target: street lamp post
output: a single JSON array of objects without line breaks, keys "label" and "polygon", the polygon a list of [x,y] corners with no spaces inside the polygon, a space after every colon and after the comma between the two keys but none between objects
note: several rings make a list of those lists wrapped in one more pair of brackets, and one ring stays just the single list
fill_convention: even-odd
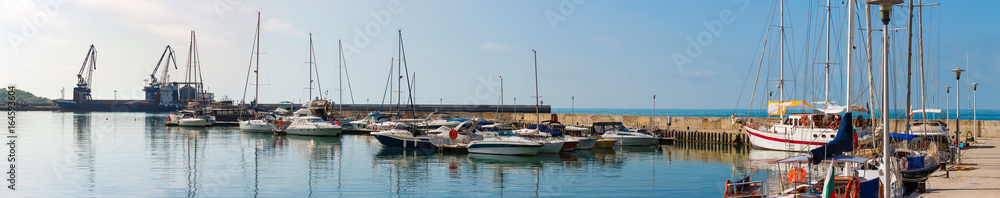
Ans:
[{"label": "street lamp post", "polygon": [[[886,171],[891,170],[889,148],[889,120],[887,116],[889,115],[888,102],[889,104],[888,93],[889,82],[888,78],[889,58],[888,25],[889,24],[893,5],[903,3],[903,0],[870,0],[866,3],[871,4],[879,5],[879,10],[881,15],[881,21],[883,25],[882,30],[883,47],[882,68],[882,98],[881,102],[882,112],[883,139],[882,158],[882,170]],[[885,177],[882,181],[883,191],[883,197],[892,197],[891,193],[894,189],[891,184],[895,181],[889,177]],[[886,172],[886,176],[888,176],[888,172]]]},{"label": "street lamp post", "polygon": [[958,145],[960,133],[960,89],[960,79],[961,73],[966,71],[960,68],[956,68],[951,71],[956,73],[956,115],[955,138],[955,142],[956,146],[954,155],[955,163],[960,163],[961,161],[958,150]]},{"label": "street lamp post", "polygon": [[653,127],[652,132],[656,133],[655,132],[657,128],[656,123],[656,113],[655,115],[656,109],[655,105],[656,99],[656,94],[653,94],[653,108],[652,123]]},{"label": "street lamp post", "polygon": [[950,89],[953,87],[949,86],[946,86],[946,93],[947,95],[946,100],[947,98],[946,105],[947,105],[946,110],[946,120],[950,120]]},{"label": "street lamp post", "polygon": [[117,100],[117,90],[114,90],[114,99]]},{"label": "street lamp post", "polygon": [[974,97],[973,104],[973,113],[974,127],[975,137],[977,137],[980,135],[979,128],[979,124],[977,116],[977,108],[978,110],[977,103],[977,88],[979,84],[978,83],[974,83],[972,84],[973,88],[973,99]]},{"label": "street lamp post", "polygon": [[[575,116],[575,96],[571,96],[571,114],[574,118]],[[571,120],[570,124],[571,123],[572,123],[574,122],[571,122],[576,120]]]}]

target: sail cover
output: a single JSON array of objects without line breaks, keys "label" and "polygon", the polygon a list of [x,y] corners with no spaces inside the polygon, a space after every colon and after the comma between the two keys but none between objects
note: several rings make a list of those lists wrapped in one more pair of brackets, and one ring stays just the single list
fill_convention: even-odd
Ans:
[{"label": "sail cover", "polygon": [[852,112],[848,112],[843,115],[837,135],[833,140],[822,146],[810,151],[812,158],[811,160],[812,164],[819,164],[824,159],[831,156],[845,152],[852,151],[854,146],[853,141],[855,137],[852,125]]}]

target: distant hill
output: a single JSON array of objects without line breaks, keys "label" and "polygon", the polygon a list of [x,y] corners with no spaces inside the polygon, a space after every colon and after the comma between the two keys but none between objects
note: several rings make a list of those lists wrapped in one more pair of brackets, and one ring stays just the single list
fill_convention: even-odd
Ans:
[{"label": "distant hill", "polygon": [[[45,103],[50,102],[50,99],[43,97],[39,97],[29,92],[19,89],[14,89],[16,100],[15,98],[15,102],[22,103]],[[0,96],[0,100],[3,104],[7,104],[7,99],[9,95],[7,94],[8,90],[5,88],[0,88]]]}]

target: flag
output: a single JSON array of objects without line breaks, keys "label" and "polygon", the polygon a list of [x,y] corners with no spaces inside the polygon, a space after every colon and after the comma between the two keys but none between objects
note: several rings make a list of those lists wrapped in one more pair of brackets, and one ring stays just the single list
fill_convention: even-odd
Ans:
[{"label": "flag", "polygon": [[822,196],[820,197],[827,198],[833,197],[835,184],[834,177],[835,174],[834,163],[830,163],[830,166],[828,174],[827,174],[825,182],[823,186],[823,189]]}]

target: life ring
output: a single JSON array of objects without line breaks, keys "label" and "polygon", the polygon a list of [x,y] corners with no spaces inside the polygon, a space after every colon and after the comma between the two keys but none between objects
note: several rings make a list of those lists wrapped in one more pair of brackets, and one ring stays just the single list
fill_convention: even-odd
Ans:
[{"label": "life ring", "polygon": [[835,130],[839,129],[839,123],[837,122],[832,122],[831,121],[830,128]]},{"label": "life ring", "polygon": [[860,191],[860,183],[857,178],[852,178],[845,187],[843,197],[848,198],[855,198],[859,197]]},{"label": "life ring", "polygon": [[908,159],[905,157],[901,157],[900,163],[901,167],[900,165],[900,170],[906,170],[908,166]]},{"label": "life ring", "polygon": [[451,129],[449,132],[449,138],[454,140],[455,139],[458,137],[458,134],[456,130],[455,129]]},{"label": "life ring", "polygon": [[809,126],[809,120],[807,115],[804,115],[800,116],[800,122],[802,125],[803,126]]},{"label": "life ring", "polygon": [[789,172],[786,178],[789,182],[790,184],[795,185],[796,182],[800,182],[805,181],[806,178],[806,174],[805,170],[799,167],[793,167]]}]

